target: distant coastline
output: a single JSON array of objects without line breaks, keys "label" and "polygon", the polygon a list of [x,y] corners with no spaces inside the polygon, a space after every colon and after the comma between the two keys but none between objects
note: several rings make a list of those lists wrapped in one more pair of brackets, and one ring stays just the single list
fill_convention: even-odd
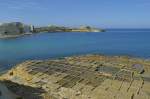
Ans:
[{"label": "distant coastline", "polygon": [[19,22],[13,22],[9,23],[4,23],[0,25],[0,39],[3,38],[14,38],[26,35],[36,34],[37,33],[48,32],[52,33],[53,32],[105,32],[105,30],[103,29],[96,28],[88,26],[82,26],[78,28],[70,27],[58,26],[52,25],[41,27],[36,27],[32,25],[27,25],[23,23]]}]

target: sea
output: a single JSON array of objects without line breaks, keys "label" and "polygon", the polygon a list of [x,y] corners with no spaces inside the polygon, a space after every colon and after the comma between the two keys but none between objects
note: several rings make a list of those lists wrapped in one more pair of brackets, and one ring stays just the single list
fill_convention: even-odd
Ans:
[{"label": "sea", "polygon": [[0,39],[0,71],[2,71],[10,68],[16,65],[27,60],[41,60],[45,59],[58,58],[76,55],[96,54],[111,55],[122,55],[141,58],[148,59],[150,59],[150,29],[106,29],[106,32],[67,32],[47,33],[42,33],[24,36],[16,38]]}]

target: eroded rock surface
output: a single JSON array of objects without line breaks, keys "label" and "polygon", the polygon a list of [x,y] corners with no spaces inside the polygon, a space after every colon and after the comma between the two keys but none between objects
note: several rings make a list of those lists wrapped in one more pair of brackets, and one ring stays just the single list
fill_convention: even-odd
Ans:
[{"label": "eroded rock surface", "polygon": [[[23,99],[32,99],[34,94],[38,93],[38,98],[34,99],[150,99],[150,61],[145,60],[126,57],[112,56],[113,57],[108,56],[92,55],[87,55],[85,56],[81,56],[67,57],[62,59],[50,60],[43,60],[45,61],[37,60],[27,61],[23,63],[18,65],[14,68],[9,71],[8,73],[1,76],[2,81],[8,80],[14,83],[29,87],[27,91],[23,86],[21,93],[19,87],[14,87],[8,83],[4,83],[8,88],[17,95],[23,97]],[[34,90],[31,88],[40,89],[44,91]],[[141,72],[141,66],[144,71],[139,73],[139,68]],[[31,90],[31,93],[26,92]],[[22,92],[25,91],[25,94]],[[133,67],[136,66],[136,68]]]}]

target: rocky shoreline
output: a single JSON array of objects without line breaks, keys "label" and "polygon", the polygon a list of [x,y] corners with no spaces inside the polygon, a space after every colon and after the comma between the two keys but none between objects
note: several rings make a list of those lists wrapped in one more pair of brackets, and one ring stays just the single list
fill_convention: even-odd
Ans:
[{"label": "rocky shoreline", "polygon": [[0,39],[4,39],[11,38],[16,38],[27,35],[28,34],[23,34],[19,35],[0,35]]},{"label": "rocky shoreline", "polygon": [[[112,99],[110,98],[117,99],[150,99],[150,61],[141,59],[132,58],[124,56],[114,56],[92,55],[86,55],[82,56],[65,57],[61,59],[47,60],[35,60],[27,61],[23,63],[19,64],[0,77],[1,83],[7,87],[9,91],[17,97],[19,97],[15,99]],[[1,92],[1,96],[4,94]]]},{"label": "rocky shoreline", "polygon": [[15,38],[22,37],[23,36],[32,35],[34,33],[23,33],[25,34],[13,35],[0,35],[0,39]]}]

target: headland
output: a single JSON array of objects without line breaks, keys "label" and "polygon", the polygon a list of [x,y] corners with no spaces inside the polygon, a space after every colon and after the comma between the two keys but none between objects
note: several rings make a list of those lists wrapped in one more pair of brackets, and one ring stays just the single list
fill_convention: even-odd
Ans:
[{"label": "headland", "polygon": [[52,33],[57,32],[104,32],[104,29],[95,28],[88,26],[82,26],[78,28],[71,27],[57,26],[53,25],[45,26],[38,27],[31,25],[27,25],[23,23],[19,22],[13,22],[9,23],[4,23],[0,25],[0,38],[8,38],[19,37],[25,35],[40,33],[43,32],[41,33],[46,32],[50,33],[54,32]]}]

